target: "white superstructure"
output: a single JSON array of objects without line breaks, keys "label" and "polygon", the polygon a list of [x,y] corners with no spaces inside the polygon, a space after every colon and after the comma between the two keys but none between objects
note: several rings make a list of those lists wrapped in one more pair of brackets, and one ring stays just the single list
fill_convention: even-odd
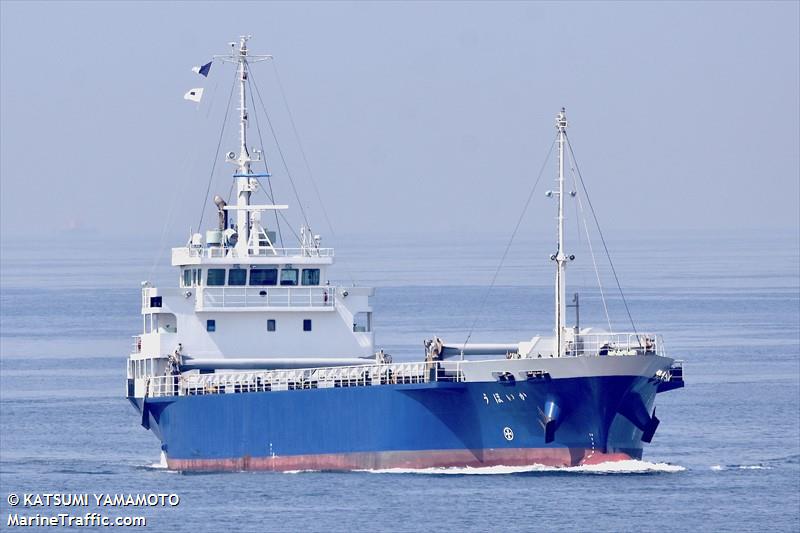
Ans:
[{"label": "white superstructure", "polygon": [[246,93],[249,63],[271,57],[248,55],[247,38],[242,36],[230,55],[215,56],[216,60],[236,63],[239,89],[239,153],[228,152],[224,158],[235,165],[236,202],[231,206],[218,196],[214,198],[220,222],[204,234],[194,233],[185,246],[172,249],[172,266],[177,268],[177,287],[163,288],[144,282],[142,289],[142,333],[134,338],[134,348],[129,363],[129,377],[135,377],[139,389],[144,376],[162,375],[179,369],[206,372],[224,369],[270,369],[350,365],[376,361],[370,299],[374,291],[370,287],[340,286],[330,281],[329,270],[335,261],[333,248],[321,248],[321,239],[306,226],[301,227],[299,241],[294,248],[278,248],[274,232],[262,223],[262,212],[288,209],[287,205],[258,205],[251,203],[252,194],[259,188],[259,178],[270,178],[252,171],[251,162],[261,161],[261,151],[247,146],[248,114]]}]

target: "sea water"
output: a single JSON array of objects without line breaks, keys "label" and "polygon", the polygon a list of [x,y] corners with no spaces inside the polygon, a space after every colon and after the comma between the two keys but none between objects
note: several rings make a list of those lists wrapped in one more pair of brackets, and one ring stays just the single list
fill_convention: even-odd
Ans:
[{"label": "sea water", "polygon": [[[122,239],[104,240],[66,235],[50,242],[3,239],[0,343],[0,529],[5,529],[11,509],[5,500],[10,493],[179,494],[177,507],[81,508],[69,511],[146,516],[149,531],[343,531],[533,530],[548,531],[636,531],[641,530],[800,531],[800,254],[796,232],[712,233],[633,235],[608,242],[637,330],[663,333],[669,355],[685,361],[686,387],[657,396],[657,413],[662,422],[643,460],[560,469],[538,466],[327,473],[321,472],[178,474],[162,467],[157,439],[143,428],[125,397],[125,359],[141,326],[139,284],[144,278],[169,287],[178,281],[162,246]],[[398,360],[421,360],[423,339],[437,335],[449,342],[517,341],[552,330],[552,243],[517,240],[492,288],[488,288],[504,248],[504,236],[454,239],[371,237],[339,238],[337,278],[376,286],[374,327],[378,344]],[[581,292],[581,326],[608,326],[590,256],[586,250],[569,268],[569,292]],[[604,257],[596,257],[613,329],[628,331],[627,314]],[[65,509],[36,508],[26,513],[54,514]]]}]

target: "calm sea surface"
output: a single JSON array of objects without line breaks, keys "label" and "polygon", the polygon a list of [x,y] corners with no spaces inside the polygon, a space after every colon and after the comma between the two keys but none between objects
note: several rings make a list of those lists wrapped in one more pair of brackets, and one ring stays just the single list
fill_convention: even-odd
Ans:
[{"label": "calm sea surface", "polygon": [[[0,340],[0,530],[8,525],[8,493],[177,493],[182,500],[175,508],[35,508],[26,514],[54,515],[64,511],[147,516],[149,531],[296,531],[300,530],[411,531],[465,530],[618,531],[659,530],[800,531],[800,265],[797,234],[762,233],[738,235],[687,234],[613,240],[609,243],[638,330],[663,332],[670,356],[686,360],[686,388],[660,395],[657,402],[661,425],[642,462],[597,468],[369,473],[253,473],[182,475],[159,468],[159,445],[124,398],[125,362],[132,336],[140,330],[139,282],[148,278],[162,285],[178,283],[165,254],[154,269],[159,243],[120,247],[117,242],[87,241],[70,235],[54,243],[3,241]],[[459,241],[341,239],[336,277],[379,287],[374,301],[377,341],[397,359],[421,359],[423,339],[437,334],[448,341],[463,341],[474,322],[473,342],[515,341],[551,331],[552,268],[548,243],[519,241],[512,249],[504,269],[479,310],[504,244],[502,237]],[[569,271],[570,291],[580,290],[582,325],[606,323],[588,252],[583,251]],[[601,273],[614,329],[626,330],[625,312],[606,266]]]}]

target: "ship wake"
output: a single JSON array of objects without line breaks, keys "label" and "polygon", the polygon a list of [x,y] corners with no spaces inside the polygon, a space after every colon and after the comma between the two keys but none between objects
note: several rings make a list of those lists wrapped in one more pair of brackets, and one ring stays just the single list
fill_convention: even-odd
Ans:
[{"label": "ship wake", "polygon": [[166,454],[162,451],[160,455],[159,462],[149,464],[145,466],[146,469],[159,470],[164,470],[169,471],[167,461]]},{"label": "ship wake", "polygon": [[570,467],[555,467],[536,464],[524,466],[456,467],[426,468],[418,469],[400,468],[369,470],[363,470],[363,472],[382,474],[416,474],[439,475],[498,475],[521,474],[593,474],[597,475],[675,473],[686,471],[686,467],[665,463],[659,463],[637,460],[623,460],[606,462],[590,465],[585,465]]},{"label": "ship wake", "polygon": [[770,470],[774,467],[768,465],[762,464],[740,464],[726,465],[716,464],[718,465],[713,465],[709,468],[713,471],[738,470]]}]

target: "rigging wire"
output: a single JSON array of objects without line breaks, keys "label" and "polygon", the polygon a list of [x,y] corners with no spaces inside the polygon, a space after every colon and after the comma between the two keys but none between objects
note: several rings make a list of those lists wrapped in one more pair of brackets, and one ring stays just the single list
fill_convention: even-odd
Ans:
[{"label": "rigging wire", "polygon": [[[286,217],[282,212],[278,212],[281,218],[284,222],[289,230],[297,240],[299,242],[301,241],[301,237],[292,227],[289,221]],[[266,191],[266,189],[261,182],[259,178],[255,178],[259,184],[261,190],[264,191],[265,196],[271,201],[269,202],[275,203],[273,198],[269,196],[269,195]]]},{"label": "rigging wire", "polygon": [[[197,228],[198,232],[202,228],[202,224],[210,190],[212,184],[214,173],[218,159],[220,147],[222,142],[230,108],[230,105],[236,84],[236,75],[235,75],[233,81],[233,82],[226,107],[225,114],[217,145],[211,170],[209,176],[205,198],[202,204],[201,214]],[[234,74],[239,74],[237,70]]]},{"label": "rigging wire", "polygon": [[[263,151],[265,148],[259,122],[254,99],[252,87],[254,84],[248,77],[248,86],[250,86],[250,97],[254,112],[256,127],[259,137],[259,141],[261,145],[264,166],[267,174],[269,174],[269,168],[267,164],[266,157]],[[271,202],[275,205],[274,194],[271,181],[268,177],[267,181],[269,188],[269,193],[267,193],[260,180],[257,178],[258,183]],[[274,210],[277,231],[280,241],[281,247],[284,248],[284,241],[282,235],[281,227],[278,215],[278,209]]]},{"label": "rigging wire", "polygon": [[[157,256],[149,271],[148,278],[152,278],[154,272],[157,266],[161,261],[166,245],[166,240],[167,228],[171,225],[177,202],[177,197],[180,191],[187,182],[191,174],[190,169],[190,162],[196,160],[200,146],[198,142],[194,142],[194,151],[187,151],[186,156],[181,166],[180,174],[184,178],[181,180],[175,180],[173,189],[170,196],[171,200],[166,218],[162,227]],[[216,90],[219,82],[217,81],[204,118],[207,120],[215,102]]]},{"label": "rigging wire", "polygon": [[[585,232],[596,279],[599,288],[602,304],[609,328],[609,331],[613,333],[613,328],[611,322],[604,291],[592,244],[584,209],[580,194],[577,194],[577,204],[581,214],[580,219],[583,224]],[[574,185],[577,190],[577,179],[575,175],[575,167],[574,160],[570,156],[570,167]],[[576,223],[576,228],[580,236],[580,229]]]},{"label": "rigging wire", "polygon": [[183,180],[175,180],[173,188],[170,195],[171,200],[169,205],[169,209],[162,228],[159,243],[158,253],[149,271],[148,279],[152,278],[154,272],[157,266],[161,261],[166,245],[166,239],[167,229],[171,224],[174,215],[175,207],[177,203],[177,197],[183,185],[185,185],[191,173],[189,172],[190,160],[194,160],[197,154],[199,147],[195,143],[195,149],[193,154],[187,153],[182,165],[180,166],[181,170],[180,172],[183,176]]},{"label": "rigging wire", "polygon": [[629,320],[633,329],[634,334],[638,337],[638,333],[628,305],[620,284],[618,276],[605,240],[601,228],[586,187],[571,145],[569,138],[565,133],[571,159],[574,164],[580,183],[585,195],[602,243],[614,278],[623,303]]},{"label": "rigging wire", "polygon": [[226,201],[228,204],[232,204],[232,196],[234,188],[236,181],[237,178],[232,178],[231,181],[228,194],[227,193]]},{"label": "rigging wire", "polygon": [[[291,126],[303,160],[316,196],[328,228],[335,243],[339,243],[337,237],[321,196],[302,143],[285,92],[278,71],[276,62],[273,58],[272,64],[275,77],[285,108],[289,117]],[[339,260],[351,281],[355,286],[355,280],[351,272],[346,265],[346,261]]]},{"label": "rigging wire", "polygon": [[[570,202],[573,209],[574,220],[577,222],[573,225],[575,229],[575,241],[578,248],[582,247],[582,235],[579,222],[581,218],[577,202]],[[588,286],[586,279],[586,273],[583,267],[574,269],[575,272],[580,275],[580,287],[584,289]],[[573,189],[574,195],[570,193],[571,196],[577,197],[577,184],[575,184]],[[580,311],[576,310],[576,314]],[[573,180],[574,182],[574,175]]]},{"label": "rigging wire", "polygon": [[[306,226],[310,228],[310,225],[304,208],[301,201],[293,178],[290,171],[282,150],[279,143],[269,114],[264,103],[257,85],[253,78],[253,85],[266,118],[280,157],[288,177],[300,210]],[[252,76],[252,71],[248,71],[251,78]]]},{"label": "rigging wire", "polygon": [[217,92],[217,91],[219,84],[219,78],[216,78],[215,81],[214,90],[213,88],[210,104],[207,106],[206,119],[208,119],[210,115]]},{"label": "rigging wire", "polygon": [[492,290],[512,244],[524,218],[537,187],[540,182],[547,164],[549,160],[556,142],[557,135],[552,142],[532,188],[527,198],[523,208],[512,233],[506,245],[504,252],[492,278],[490,285],[485,292],[472,325],[464,342],[462,350],[466,348],[466,346],[470,339],[476,325],[481,316],[488,297]]}]

